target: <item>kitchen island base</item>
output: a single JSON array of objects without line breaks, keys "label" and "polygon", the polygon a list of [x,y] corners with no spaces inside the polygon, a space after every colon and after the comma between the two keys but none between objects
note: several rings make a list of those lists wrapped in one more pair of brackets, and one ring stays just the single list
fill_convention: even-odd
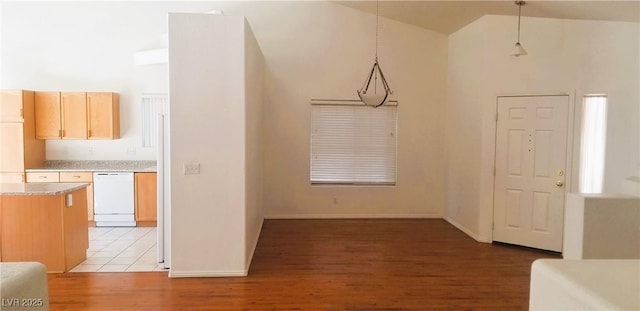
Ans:
[{"label": "kitchen island base", "polygon": [[55,194],[43,194],[24,192],[30,194],[7,194],[4,190],[10,188],[7,184],[2,184],[4,192],[0,196],[0,262],[15,262],[34,261],[44,263],[49,273],[60,273],[68,271],[86,259],[86,252],[88,244],[86,184],[77,189],[70,187],[68,191],[59,191]]}]

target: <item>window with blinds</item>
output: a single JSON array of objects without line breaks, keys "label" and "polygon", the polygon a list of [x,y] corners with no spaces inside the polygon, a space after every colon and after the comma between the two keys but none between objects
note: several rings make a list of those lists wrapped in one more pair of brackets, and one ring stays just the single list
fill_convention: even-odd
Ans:
[{"label": "window with blinds", "polygon": [[397,109],[395,102],[376,108],[367,107],[359,103],[336,101],[338,102],[312,102],[311,135],[311,171],[310,178],[312,184],[374,184],[395,185],[396,181]]}]

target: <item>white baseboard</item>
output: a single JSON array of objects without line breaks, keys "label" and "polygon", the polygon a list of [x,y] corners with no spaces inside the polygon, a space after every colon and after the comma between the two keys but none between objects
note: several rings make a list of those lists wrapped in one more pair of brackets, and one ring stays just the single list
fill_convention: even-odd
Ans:
[{"label": "white baseboard", "polygon": [[268,214],[263,218],[268,219],[386,219],[403,219],[401,218],[410,219],[430,219],[443,218],[443,214]]},{"label": "white baseboard", "polygon": [[472,238],[478,242],[487,243],[491,243],[491,241],[485,237],[480,236],[470,230],[456,221],[449,217],[445,216],[444,219],[445,220],[458,229]]},{"label": "white baseboard", "polygon": [[264,217],[261,221],[259,230],[258,231],[256,236],[255,237],[253,246],[251,252],[248,257],[246,262],[245,269],[245,275],[249,275],[248,274],[253,257],[258,244],[259,239],[264,222]]},{"label": "white baseboard", "polygon": [[248,275],[243,271],[176,271],[172,268],[169,272],[168,277],[171,278],[184,278],[205,277],[243,277]]}]

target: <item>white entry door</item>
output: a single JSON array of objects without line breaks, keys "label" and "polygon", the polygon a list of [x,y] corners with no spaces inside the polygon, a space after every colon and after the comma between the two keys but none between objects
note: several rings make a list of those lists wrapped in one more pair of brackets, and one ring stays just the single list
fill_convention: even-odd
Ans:
[{"label": "white entry door", "polygon": [[568,96],[532,96],[530,97],[498,97],[498,116],[497,120],[494,201],[494,217],[493,240],[513,244],[560,252],[562,248],[565,188],[568,114]]}]

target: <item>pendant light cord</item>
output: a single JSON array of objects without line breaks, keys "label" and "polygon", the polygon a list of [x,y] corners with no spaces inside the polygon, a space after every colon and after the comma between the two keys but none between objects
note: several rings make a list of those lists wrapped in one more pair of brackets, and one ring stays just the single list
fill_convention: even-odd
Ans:
[{"label": "pendant light cord", "polygon": [[521,12],[522,4],[524,3],[520,2],[518,4],[519,8],[518,23],[518,36],[517,41],[519,44],[520,34],[520,26]]},{"label": "pendant light cord", "polygon": [[[379,16],[379,2],[380,1],[376,0],[376,26],[375,47],[375,62],[374,66],[379,66],[378,63],[378,36],[379,20],[378,22]],[[378,73],[379,72],[375,71],[374,80],[374,94],[377,94],[377,85]]]},{"label": "pendant light cord", "polygon": [[380,1],[376,0],[376,32],[375,51],[375,59],[377,64],[378,54],[378,31],[379,25],[378,21],[379,15],[379,2]]},{"label": "pendant light cord", "polygon": [[519,6],[518,13],[518,28],[517,39],[517,43],[519,43],[520,37],[521,19],[521,11],[522,7],[526,2],[523,0],[518,0],[514,3]]}]

